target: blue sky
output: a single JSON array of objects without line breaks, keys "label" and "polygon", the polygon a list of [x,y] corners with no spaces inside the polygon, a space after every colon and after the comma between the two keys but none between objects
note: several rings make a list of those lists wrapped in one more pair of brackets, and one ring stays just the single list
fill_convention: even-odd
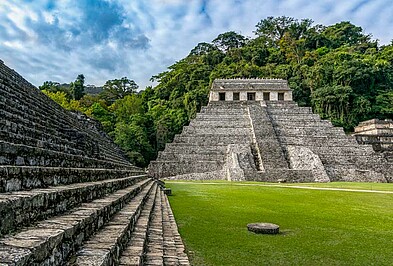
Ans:
[{"label": "blue sky", "polygon": [[364,29],[365,33],[370,33],[383,44],[388,44],[393,38],[393,4],[391,0],[262,0],[83,0],[0,0],[0,58],[9,66],[13,68],[37,87],[47,80],[62,82],[72,82],[78,74],[83,73],[88,84],[103,85],[106,80],[125,76],[136,81],[142,89],[147,85],[152,85],[149,81],[150,77],[166,70],[167,67],[184,57],[200,42],[210,42],[220,33],[233,30],[246,36],[253,36],[252,32],[259,21],[269,16],[289,16],[297,18],[311,18],[318,24],[330,25],[341,21],[348,20]]}]

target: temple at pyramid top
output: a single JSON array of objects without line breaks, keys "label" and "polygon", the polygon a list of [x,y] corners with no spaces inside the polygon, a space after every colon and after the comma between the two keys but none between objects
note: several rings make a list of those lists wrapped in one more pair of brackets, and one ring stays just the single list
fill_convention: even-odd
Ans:
[{"label": "temple at pyramid top", "polygon": [[292,101],[292,91],[289,87],[287,81],[282,79],[216,79],[213,83],[211,89],[209,98],[209,102],[220,101]]}]

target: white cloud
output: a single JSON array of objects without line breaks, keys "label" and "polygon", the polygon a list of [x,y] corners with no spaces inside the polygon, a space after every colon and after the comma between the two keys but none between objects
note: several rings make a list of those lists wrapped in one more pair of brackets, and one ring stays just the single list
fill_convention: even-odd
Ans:
[{"label": "white cloud", "polygon": [[[66,0],[62,1],[40,0],[22,4],[16,1],[0,1],[0,55],[6,64],[14,68],[27,79],[37,86],[48,80],[67,82],[74,80],[78,74],[83,73],[88,83],[102,85],[106,80],[126,76],[136,81],[142,88],[149,83],[150,77],[166,70],[168,66],[187,55],[199,42],[210,42],[220,33],[232,30],[251,37],[257,23],[268,16],[291,16],[297,18],[312,18],[316,23],[328,25],[347,20],[356,25],[362,26],[366,33],[371,33],[383,43],[389,43],[393,36],[389,29],[393,27],[393,6],[389,0],[343,0],[339,2],[331,0],[241,0],[188,0],[157,0],[145,1],[139,0],[131,1],[127,0],[111,1],[105,6],[117,13],[111,21],[103,21],[109,14],[103,12],[99,25],[94,23],[94,13],[85,13],[77,5],[96,3],[103,0],[92,1],[84,0],[74,1]],[[109,25],[109,31],[95,32]],[[87,12],[97,12],[100,5],[96,5],[92,10]],[[56,8],[45,8],[51,4],[55,3]]]}]

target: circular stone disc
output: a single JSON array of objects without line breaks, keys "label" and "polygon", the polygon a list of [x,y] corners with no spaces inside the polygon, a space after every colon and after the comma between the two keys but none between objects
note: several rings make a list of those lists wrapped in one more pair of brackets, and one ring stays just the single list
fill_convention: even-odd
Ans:
[{"label": "circular stone disc", "polygon": [[279,232],[279,226],[275,224],[269,223],[252,223],[247,225],[248,230],[255,233],[262,234],[278,234]]}]

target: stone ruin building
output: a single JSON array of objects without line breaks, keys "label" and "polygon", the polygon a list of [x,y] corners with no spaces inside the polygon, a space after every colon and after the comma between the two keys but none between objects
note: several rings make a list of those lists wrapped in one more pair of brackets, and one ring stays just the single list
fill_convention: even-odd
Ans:
[{"label": "stone ruin building", "polygon": [[0,61],[0,265],[142,265],[190,265],[184,249],[168,200],[161,187],[162,183],[148,177],[143,170],[130,164],[121,151],[101,130],[99,124],[78,113],[72,113],[65,110]]},{"label": "stone ruin building", "polygon": [[374,119],[362,122],[355,128],[354,135],[359,144],[369,144],[373,146],[374,151],[379,152],[384,155],[387,160],[393,161],[393,120],[386,119],[386,120]]},{"label": "stone ruin building", "polygon": [[360,137],[346,135],[342,128],[334,127],[330,121],[323,120],[308,107],[299,107],[292,99],[292,93],[285,80],[275,79],[218,79],[213,82],[208,103],[184,129],[182,133],[175,136],[173,143],[168,143],[163,151],[159,153],[157,160],[149,164],[149,175],[159,178],[176,179],[214,179],[299,182],[358,181],[379,182],[393,182],[393,158],[373,150],[371,143],[358,143]]}]

